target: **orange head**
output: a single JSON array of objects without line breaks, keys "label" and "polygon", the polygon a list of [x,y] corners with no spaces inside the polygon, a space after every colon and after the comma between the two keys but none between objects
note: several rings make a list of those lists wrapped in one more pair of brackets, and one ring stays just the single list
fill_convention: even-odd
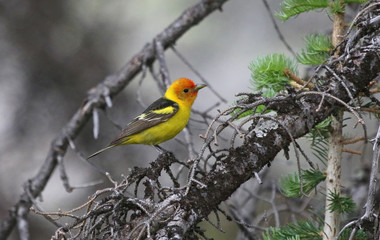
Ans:
[{"label": "orange head", "polygon": [[176,101],[180,101],[184,104],[188,106],[191,106],[197,96],[198,91],[202,88],[206,87],[206,85],[195,85],[195,84],[192,80],[185,78],[180,78],[171,84],[169,88],[167,90],[165,94],[165,97],[171,100]]}]

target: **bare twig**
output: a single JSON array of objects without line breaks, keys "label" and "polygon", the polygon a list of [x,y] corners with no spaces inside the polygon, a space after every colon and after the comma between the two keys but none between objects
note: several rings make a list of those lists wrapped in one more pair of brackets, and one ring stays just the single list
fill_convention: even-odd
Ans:
[{"label": "bare twig", "polygon": [[376,6],[380,5],[380,3],[371,3],[371,4],[360,11],[351,22],[351,24],[347,31],[346,32],[345,36],[343,37],[347,37],[351,31],[353,27],[353,26],[357,24],[356,22],[358,18],[366,12],[375,7]]},{"label": "bare twig", "polygon": [[189,159],[193,159],[194,157],[194,145],[192,141],[191,140],[191,133],[188,128],[190,127],[186,126],[183,131],[185,135],[185,140],[186,144],[189,156]]},{"label": "bare twig", "polygon": [[346,84],[341,77],[338,76],[335,71],[334,71],[328,66],[326,65],[322,66],[336,78],[334,79],[337,79],[345,89],[352,102],[354,103],[355,101],[350,90],[347,86]]},{"label": "bare twig", "polygon": [[352,154],[361,155],[362,153],[362,152],[350,149],[344,148],[343,147],[342,152],[350,153]]},{"label": "bare twig", "polygon": [[294,57],[296,57],[296,55],[292,48],[291,47],[285,39],[279,28],[275,19],[273,16],[272,10],[271,10],[269,5],[267,1],[268,0],[263,0],[263,2],[268,13],[272,22],[273,26],[275,29],[277,33],[279,38],[283,43],[288,50],[293,56]]},{"label": "bare twig", "polygon": [[136,100],[139,104],[141,107],[145,109],[147,106],[143,101],[141,95],[141,89],[142,83],[146,76],[147,70],[147,61],[146,56],[142,61],[141,69],[142,75],[141,73],[141,77],[138,83],[138,87],[136,93]]},{"label": "bare twig", "polygon": [[360,137],[358,138],[345,140],[341,143],[344,145],[347,145],[356,143],[362,141],[366,140],[365,139],[365,137]]},{"label": "bare twig", "polygon": [[353,108],[346,103],[340,99],[330,94],[322,92],[310,91],[306,91],[308,92],[303,92],[297,95],[297,97],[301,97],[305,95],[317,95],[326,96],[333,99],[341,104],[349,110],[357,119],[360,124],[365,125],[365,123],[364,121],[357,112],[357,111],[353,110],[355,109]]},{"label": "bare twig", "polygon": [[284,71],[285,76],[289,77],[290,78],[296,82],[297,83],[301,85],[305,85],[306,86],[310,89],[313,89],[315,87],[313,83],[309,82],[306,82],[302,79],[293,73],[288,69],[285,69],[285,73]]},{"label": "bare twig", "polygon": [[166,62],[164,54],[164,48],[162,44],[159,40],[155,39],[154,38],[154,43],[156,55],[156,59],[158,60],[160,68],[160,70],[159,70],[163,84],[166,90],[170,85],[170,81],[169,72]]}]

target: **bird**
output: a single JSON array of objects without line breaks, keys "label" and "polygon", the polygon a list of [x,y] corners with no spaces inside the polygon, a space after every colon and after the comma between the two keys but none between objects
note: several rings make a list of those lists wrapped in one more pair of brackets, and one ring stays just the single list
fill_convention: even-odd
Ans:
[{"label": "bird", "polygon": [[160,98],[155,101],[141,114],[128,123],[119,136],[114,139],[108,146],[88,156],[87,160],[107,150],[119,145],[138,144],[153,145],[162,153],[163,149],[157,145],[173,138],[182,131],[187,124],[189,120],[191,112],[191,108],[197,96],[199,90],[207,86],[203,84],[197,86],[192,80],[185,78],[180,78],[173,82],[168,88],[163,97]]}]

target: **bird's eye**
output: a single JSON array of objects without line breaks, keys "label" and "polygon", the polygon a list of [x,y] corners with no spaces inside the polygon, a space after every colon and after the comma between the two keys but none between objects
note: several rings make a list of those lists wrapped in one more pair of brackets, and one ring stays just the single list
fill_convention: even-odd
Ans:
[{"label": "bird's eye", "polygon": [[186,93],[190,90],[186,88],[187,89],[182,90]]}]

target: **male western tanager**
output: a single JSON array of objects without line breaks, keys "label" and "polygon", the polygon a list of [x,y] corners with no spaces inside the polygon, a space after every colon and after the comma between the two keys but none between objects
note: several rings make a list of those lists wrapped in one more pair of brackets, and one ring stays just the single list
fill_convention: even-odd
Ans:
[{"label": "male western tanager", "polygon": [[191,107],[200,89],[206,87],[206,85],[195,85],[193,81],[185,78],[180,78],[171,84],[164,96],[154,102],[140,115],[131,122],[122,130],[121,134],[106,147],[96,152],[88,157],[89,158],[96,156],[104,151],[119,145],[134,144],[143,144],[156,146],[161,143],[171,139],[181,132],[188,122],[191,111]]}]

